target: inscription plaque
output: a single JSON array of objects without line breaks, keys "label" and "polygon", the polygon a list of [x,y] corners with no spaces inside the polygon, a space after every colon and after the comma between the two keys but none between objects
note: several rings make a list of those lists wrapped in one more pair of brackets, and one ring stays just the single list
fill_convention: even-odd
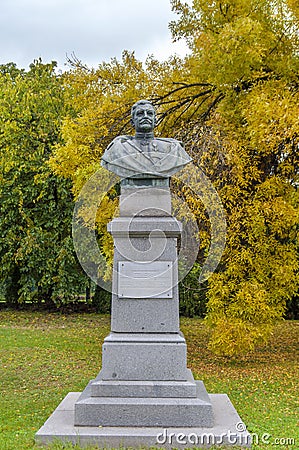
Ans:
[{"label": "inscription plaque", "polygon": [[118,295],[122,298],[173,298],[173,265],[171,261],[141,262],[136,262],[120,261],[118,264]]}]

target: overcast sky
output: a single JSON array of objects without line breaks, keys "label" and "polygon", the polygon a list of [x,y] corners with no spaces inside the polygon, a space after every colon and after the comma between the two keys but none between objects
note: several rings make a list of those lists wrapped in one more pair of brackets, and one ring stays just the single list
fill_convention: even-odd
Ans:
[{"label": "overcast sky", "polygon": [[183,42],[173,45],[168,27],[169,21],[177,17],[171,10],[170,0],[0,0],[0,64],[14,62],[20,67],[28,68],[29,64],[35,59],[41,57],[44,63],[56,60],[60,68],[65,69],[66,55],[71,56],[73,52],[78,59],[89,66],[97,67],[100,62],[109,60],[115,56],[119,58],[124,49],[135,51],[136,57],[140,60],[144,60],[148,54],[154,54],[158,59],[163,60],[175,53],[182,55],[186,53],[187,49]]}]

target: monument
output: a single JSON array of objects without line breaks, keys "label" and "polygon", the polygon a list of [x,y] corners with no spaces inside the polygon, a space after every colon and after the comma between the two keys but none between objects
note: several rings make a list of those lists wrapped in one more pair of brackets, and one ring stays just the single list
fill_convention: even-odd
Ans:
[{"label": "monument", "polygon": [[107,148],[102,158],[102,166],[121,177],[120,214],[107,225],[114,241],[114,253],[112,295],[111,332],[105,339],[102,349],[102,369],[96,378],[90,382],[82,393],[69,393],[36,435],[37,443],[46,444],[56,439],[77,443],[81,445],[96,444],[101,448],[115,448],[122,447],[145,448],[153,446],[161,448],[184,448],[222,444],[250,446],[250,437],[244,428],[240,429],[241,419],[225,394],[208,394],[203,383],[195,380],[187,365],[187,351],[185,339],[179,329],[179,310],[177,244],[181,231],[181,224],[171,214],[170,177],[192,161],[180,141],[168,138],[156,138],[153,133],[156,121],[156,113],[152,104],[144,99],[132,106],[132,122],[136,131],[135,136],[118,136]]}]

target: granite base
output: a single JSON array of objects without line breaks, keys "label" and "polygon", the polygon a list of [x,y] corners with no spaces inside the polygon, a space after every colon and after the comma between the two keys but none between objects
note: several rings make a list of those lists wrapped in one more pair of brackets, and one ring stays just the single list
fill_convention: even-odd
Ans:
[{"label": "granite base", "polygon": [[210,394],[210,399],[212,404],[214,416],[214,424],[213,428],[183,427],[169,427],[165,428],[157,427],[94,427],[74,426],[74,406],[82,393],[70,392],[36,434],[35,438],[37,444],[46,446],[56,441],[65,443],[69,442],[85,447],[91,445],[96,445],[101,449],[113,449],[130,447],[137,449],[146,449],[152,447],[163,449],[184,449],[197,447],[208,448],[214,445],[222,445],[251,447],[251,437],[247,431],[237,431],[245,428],[238,414],[226,394]]}]

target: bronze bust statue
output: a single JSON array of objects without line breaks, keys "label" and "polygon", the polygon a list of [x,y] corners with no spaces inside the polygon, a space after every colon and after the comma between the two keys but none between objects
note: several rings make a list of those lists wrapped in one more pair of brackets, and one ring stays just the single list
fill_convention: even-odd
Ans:
[{"label": "bronze bust statue", "polygon": [[182,168],[192,160],[184,149],[183,145],[180,141],[170,138],[160,138],[154,137],[153,131],[156,124],[156,112],[152,103],[146,100],[141,100],[133,105],[131,112],[131,121],[136,131],[135,136],[124,135],[116,137],[107,148],[102,158],[101,164],[105,168],[121,177],[123,179],[122,183],[138,185],[138,180],[143,184],[146,179],[157,180],[157,185],[164,181],[168,183],[169,177]]}]

